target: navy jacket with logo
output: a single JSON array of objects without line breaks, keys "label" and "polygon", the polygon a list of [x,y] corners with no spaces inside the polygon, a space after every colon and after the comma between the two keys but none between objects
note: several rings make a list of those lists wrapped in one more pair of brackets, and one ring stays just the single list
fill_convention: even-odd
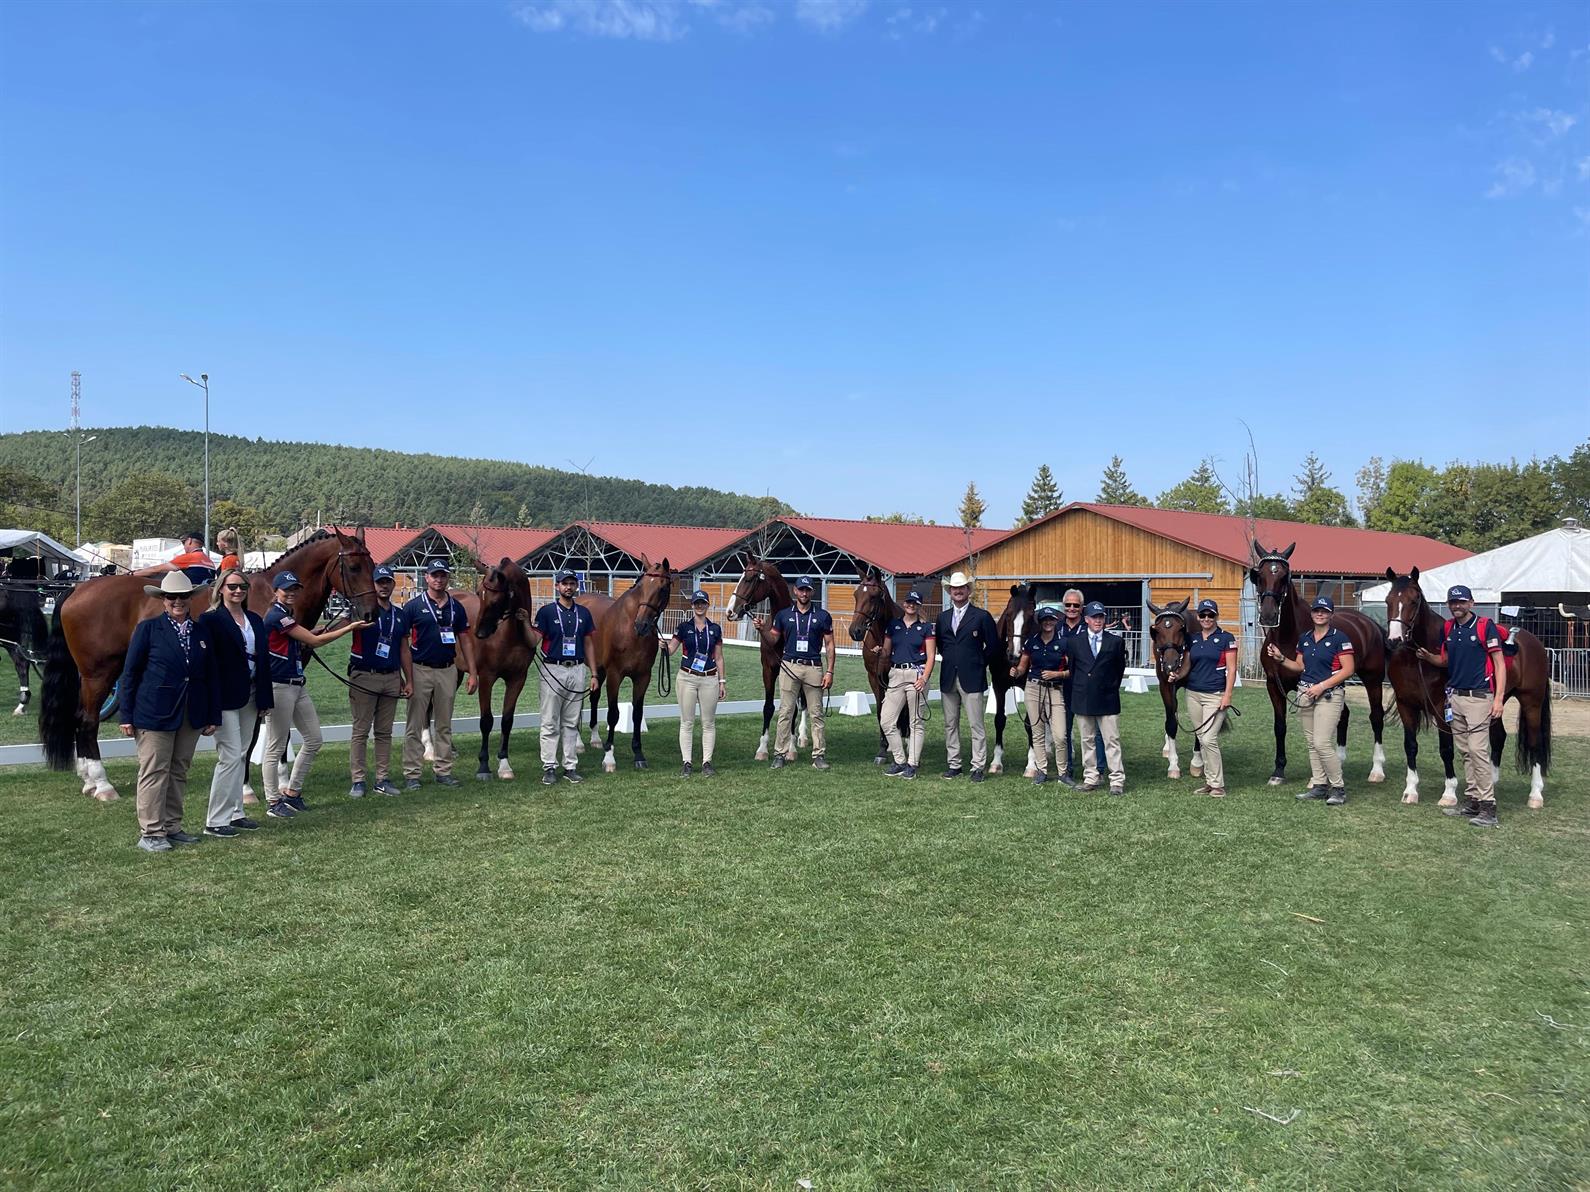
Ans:
[{"label": "navy jacket with logo", "polygon": [[163,614],[141,621],[135,628],[128,650],[121,685],[122,723],[131,723],[136,729],[175,732],[184,721],[197,729],[222,723],[215,654],[207,627],[196,620],[190,632],[190,652],[183,651],[176,628],[168,616]]},{"label": "navy jacket with logo", "polygon": [[263,619],[251,610],[244,612],[253,629],[255,645],[254,674],[250,681],[244,635],[229,612],[224,608],[211,608],[196,620],[207,628],[212,650],[216,656],[218,692],[221,709],[236,710],[244,707],[248,700],[251,681],[257,711],[263,713],[272,709],[274,705],[267,636]]},{"label": "navy jacket with logo", "polygon": [[1099,651],[1096,655],[1091,646],[1089,631],[1065,638],[1065,650],[1070,662],[1072,684],[1067,706],[1075,715],[1094,716],[1120,715],[1120,685],[1126,665],[1125,643],[1120,636],[1107,632],[1101,634]]},{"label": "navy jacket with logo", "polygon": [[994,618],[984,609],[968,603],[958,634],[953,631],[954,613],[953,605],[944,609],[935,622],[935,635],[943,664],[939,672],[941,691],[950,691],[956,683],[966,692],[979,692],[987,689],[987,669],[993,665],[1004,665],[1004,649]]}]

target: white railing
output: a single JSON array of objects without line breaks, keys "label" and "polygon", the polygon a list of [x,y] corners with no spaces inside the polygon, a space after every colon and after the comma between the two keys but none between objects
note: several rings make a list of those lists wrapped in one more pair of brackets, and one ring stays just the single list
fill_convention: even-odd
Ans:
[{"label": "white railing", "polygon": [[1590,648],[1554,648],[1548,650],[1554,698],[1590,698]]}]

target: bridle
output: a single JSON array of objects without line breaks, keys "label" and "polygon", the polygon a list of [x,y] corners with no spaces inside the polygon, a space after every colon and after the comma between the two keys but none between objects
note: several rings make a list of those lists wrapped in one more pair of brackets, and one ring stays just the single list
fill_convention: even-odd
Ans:
[{"label": "bridle", "polygon": [[367,549],[361,545],[355,550],[350,551],[343,540],[339,538],[337,559],[340,583],[339,589],[346,600],[356,606],[359,599],[366,595],[376,595],[373,578],[368,589],[353,591],[353,574],[347,559],[362,555],[366,558],[370,557]]},{"label": "bridle", "polygon": [[[1174,683],[1187,658],[1188,650],[1187,643],[1165,642],[1155,641],[1154,648],[1157,676],[1161,681]],[[1184,618],[1178,614],[1167,613],[1156,618],[1150,629],[1151,637],[1156,629],[1171,630],[1179,624],[1182,628],[1184,639],[1187,631]],[[1168,662],[1167,655],[1174,653],[1174,663]]]},{"label": "bridle", "polygon": [[[495,620],[492,629],[493,634],[498,625],[511,619],[518,606],[518,595],[511,584],[501,581],[501,571],[492,567],[480,581],[480,596],[481,600],[480,621],[484,625],[489,608]],[[494,575],[499,577],[499,582],[494,585],[491,581]],[[503,602],[499,609],[498,602]]]},{"label": "bridle", "polygon": [[660,633],[660,617],[671,596],[672,577],[670,572],[648,573],[643,574],[642,578],[660,578],[662,582],[656,594],[657,601],[655,606],[648,600],[641,602],[640,608],[650,615],[654,634]]},{"label": "bridle", "polygon": [[[737,621],[742,621],[751,615],[751,609],[771,595],[771,581],[763,570],[766,564],[760,561],[744,573],[731,596],[731,603],[738,602],[739,608],[730,619]],[[752,589],[753,594],[759,586],[765,589],[756,599],[740,595],[740,586],[754,575],[755,579]]]},{"label": "bridle", "polygon": [[[1260,627],[1268,630],[1281,628],[1281,606],[1291,589],[1291,576],[1289,559],[1279,554],[1269,553],[1258,559],[1253,566],[1256,590],[1258,586],[1258,573],[1265,563],[1278,563],[1284,572],[1279,578],[1280,592],[1265,591],[1256,593],[1259,609],[1258,614]],[[1274,624],[1266,624],[1263,619],[1264,600],[1267,595],[1276,604],[1276,620]]]},{"label": "bridle", "polygon": [[[869,576],[856,586],[856,596],[871,588],[868,612],[860,619],[861,633],[853,636],[854,640],[864,640],[866,636],[878,624],[885,606],[881,582]],[[853,616],[852,622],[853,626],[857,623]]]}]

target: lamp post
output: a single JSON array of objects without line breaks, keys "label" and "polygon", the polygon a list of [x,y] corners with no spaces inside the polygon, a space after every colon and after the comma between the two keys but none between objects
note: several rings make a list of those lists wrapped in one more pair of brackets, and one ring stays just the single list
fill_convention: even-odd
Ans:
[{"label": "lamp post", "polygon": [[76,477],[75,518],[76,547],[81,547],[82,543],[81,518],[81,447],[96,440],[98,435],[84,436],[80,433],[75,433],[75,465]]},{"label": "lamp post", "polygon": [[204,543],[203,548],[207,554],[211,548],[212,541],[210,531],[210,470],[209,447],[209,404],[208,377],[206,373],[201,373],[198,382],[184,372],[180,377],[189,383],[202,388],[204,392],[204,419],[205,423],[204,436]]}]

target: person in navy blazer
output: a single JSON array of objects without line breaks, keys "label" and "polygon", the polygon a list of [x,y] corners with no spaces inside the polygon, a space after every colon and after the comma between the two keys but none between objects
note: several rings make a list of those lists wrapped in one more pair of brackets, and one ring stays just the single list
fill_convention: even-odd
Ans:
[{"label": "person in navy blazer", "polygon": [[273,691],[267,655],[267,635],[262,618],[247,607],[249,581],[240,569],[225,569],[215,584],[222,602],[198,618],[207,631],[216,660],[221,719],[216,735],[217,760],[212,779],[204,835],[222,838],[236,837],[241,831],[257,829],[259,824],[243,815],[243,791],[246,768],[246,752],[254,738],[258,719],[273,708]]},{"label": "person in navy blazer", "polygon": [[1124,795],[1125,775],[1119,736],[1120,686],[1126,665],[1125,643],[1121,637],[1104,631],[1106,611],[1102,602],[1090,601],[1084,608],[1085,630],[1064,640],[1071,678],[1070,706],[1082,731],[1083,791],[1093,791],[1100,786],[1100,773],[1095,742],[1102,737],[1111,795]]},{"label": "person in navy blazer", "polygon": [[971,581],[965,574],[956,571],[947,582],[952,604],[941,612],[935,623],[935,635],[943,664],[939,672],[948,767],[941,777],[951,781],[963,773],[959,716],[964,701],[972,738],[971,781],[982,782],[985,775],[986,753],[985,703],[990,665],[1002,665],[1004,650],[994,619],[986,610],[970,603]]},{"label": "person in navy blazer", "polygon": [[140,827],[139,848],[151,852],[169,851],[174,844],[196,844],[200,838],[183,831],[182,820],[187,774],[200,735],[212,735],[222,720],[215,653],[207,628],[189,617],[192,581],[180,571],[167,572],[159,587],[145,586],[146,593],[162,598],[165,612],[139,622],[132,635],[121,682],[122,734],[136,738],[138,759],[137,811]]}]

